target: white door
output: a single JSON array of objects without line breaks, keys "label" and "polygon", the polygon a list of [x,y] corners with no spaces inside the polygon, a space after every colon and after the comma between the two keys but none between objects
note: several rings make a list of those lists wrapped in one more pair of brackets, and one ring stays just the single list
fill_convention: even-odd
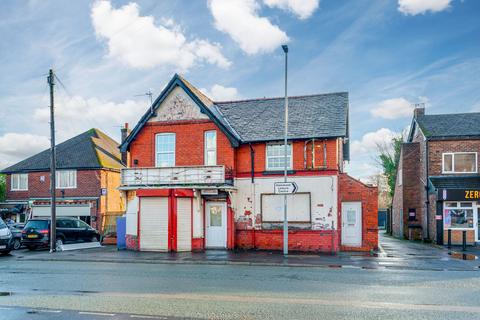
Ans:
[{"label": "white door", "polygon": [[227,244],[227,235],[226,202],[206,202],[206,247],[211,248],[226,248]]},{"label": "white door", "polygon": [[177,251],[191,251],[192,235],[192,219],[191,221],[192,213],[192,198],[177,198]]},{"label": "white door", "polygon": [[140,250],[145,251],[168,251],[168,197],[142,197],[140,200]]},{"label": "white door", "polygon": [[356,247],[360,247],[362,244],[362,213],[361,202],[342,202],[342,245]]}]

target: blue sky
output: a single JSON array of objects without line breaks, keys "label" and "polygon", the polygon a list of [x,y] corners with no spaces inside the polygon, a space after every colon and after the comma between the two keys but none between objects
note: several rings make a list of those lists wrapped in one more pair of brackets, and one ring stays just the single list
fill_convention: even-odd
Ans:
[{"label": "blue sky", "polygon": [[348,170],[353,176],[364,178],[376,172],[375,162],[376,144],[389,139],[409,126],[413,103],[424,102],[428,113],[467,112],[480,111],[480,0],[357,0],[353,1],[315,0],[293,1],[289,0],[105,1],[59,1],[39,0],[23,1],[5,0],[0,2],[0,81],[0,169],[48,147],[48,92],[46,77],[49,68],[53,67],[64,86],[57,85],[57,133],[60,141],[93,127],[97,127],[118,139],[120,126],[125,122],[134,123],[147,107],[148,97],[138,95],[150,90],[157,95],[175,72],[180,72],[192,83],[216,99],[222,100],[283,95],[283,54],[279,45],[289,43],[289,94],[296,95],[344,91],[349,91],[352,152]]}]

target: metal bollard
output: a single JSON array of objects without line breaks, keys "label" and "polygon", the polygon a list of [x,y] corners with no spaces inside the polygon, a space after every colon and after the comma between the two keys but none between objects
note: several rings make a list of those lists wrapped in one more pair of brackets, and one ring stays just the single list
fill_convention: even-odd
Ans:
[{"label": "metal bollard", "polygon": [[449,229],[448,230],[448,246],[447,244],[448,249],[451,249],[451,231],[453,230]]},{"label": "metal bollard", "polygon": [[467,234],[466,230],[463,230],[462,233],[462,251],[466,251],[466,232]]}]

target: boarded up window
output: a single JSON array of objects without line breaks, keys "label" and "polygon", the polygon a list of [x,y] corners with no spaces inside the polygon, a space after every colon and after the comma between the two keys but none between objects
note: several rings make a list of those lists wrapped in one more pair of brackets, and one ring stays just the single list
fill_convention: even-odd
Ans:
[{"label": "boarded up window", "polygon": [[[288,221],[293,223],[298,222],[311,222],[311,201],[310,193],[299,193],[287,196],[287,205]],[[283,222],[284,218],[284,195],[268,194],[262,194],[261,199],[262,221],[265,222]]]}]

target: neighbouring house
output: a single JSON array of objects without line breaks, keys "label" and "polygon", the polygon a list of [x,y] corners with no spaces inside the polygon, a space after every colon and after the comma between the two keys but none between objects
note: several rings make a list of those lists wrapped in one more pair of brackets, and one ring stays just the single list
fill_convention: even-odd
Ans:
[{"label": "neighbouring house", "polygon": [[445,114],[427,115],[424,108],[416,108],[407,140],[402,146],[392,207],[392,231],[395,236],[403,238],[431,241],[441,244],[447,241],[448,230],[450,230],[453,244],[462,244],[462,231],[466,231],[467,242],[471,244],[480,241],[480,176],[478,172],[480,145],[480,113]]},{"label": "neighbouring house", "polygon": [[[127,195],[127,246],[131,249],[145,251],[185,251],[215,248],[233,248],[279,250],[282,246],[283,196],[274,193],[274,183],[283,181],[284,155],[283,133],[284,127],[284,98],[268,98],[236,101],[214,102],[179,75],[175,75],[121,145],[122,153],[129,152],[128,168],[122,170],[121,188]],[[349,159],[348,93],[336,93],[289,97],[288,180],[298,184],[297,193],[288,196],[289,248],[294,251],[335,252],[339,250],[372,250],[377,248],[377,188],[366,185],[344,173],[344,161]]]},{"label": "neighbouring house", "polygon": [[[124,167],[118,147],[118,143],[98,129],[91,129],[56,146],[57,168],[56,176],[57,216],[66,216],[79,218],[107,235],[115,231],[115,217],[125,213],[125,200],[122,198],[123,194],[117,189],[120,185],[120,169]],[[22,208],[23,210],[12,215],[22,222],[29,217],[46,217],[51,215],[50,186],[50,150],[48,149],[26,159],[1,171],[7,175],[7,193],[4,207]]]}]

